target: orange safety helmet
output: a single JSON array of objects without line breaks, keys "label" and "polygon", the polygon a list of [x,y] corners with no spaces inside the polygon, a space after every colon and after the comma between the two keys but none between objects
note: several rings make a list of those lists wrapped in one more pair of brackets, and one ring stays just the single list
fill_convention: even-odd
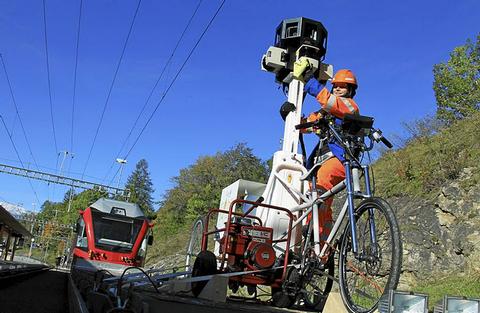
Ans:
[{"label": "orange safety helmet", "polygon": [[355,86],[355,88],[358,87],[356,78],[352,71],[347,69],[340,69],[335,75],[332,80],[332,84],[339,83],[346,83],[351,84]]}]

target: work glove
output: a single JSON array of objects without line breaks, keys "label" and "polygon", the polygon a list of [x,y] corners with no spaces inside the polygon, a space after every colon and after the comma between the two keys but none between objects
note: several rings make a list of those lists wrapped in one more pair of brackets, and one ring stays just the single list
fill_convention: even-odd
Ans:
[{"label": "work glove", "polygon": [[314,112],[310,113],[310,114],[307,118],[307,122],[314,122],[320,120],[323,116],[323,114],[319,111]]},{"label": "work glove", "polygon": [[304,81],[304,73],[311,67],[310,63],[307,58],[303,57],[301,57],[296,61],[294,62],[293,77],[299,80]]},{"label": "work glove", "polygon": [[319,82],[318,80],[314,78],[310,78],[307,82],[304,87],[304,91],[311,95],[311,96],[316,97],[320,92],[324,86],[324,83]]},{"label": "work glove", "polygon": [[[300,133],[304,134],[311,133],[313,129],[311,128],[313,127],[308,127],[310,128],[302,128],[298,131],[300,131]],[[305,124],[305,123],[309,122],[308,119],[309,118],[302,117],[300,122],[301,124]]]},{"label": "work glove", "polygon": [[[309,113],[311,114],[301,123],[310,122],[315,122],[323,118],[323,114],[319,111],[316,111],[316,112]],[[312,132],[318,135],[321,133],[321,129],[316,126],[314,126],[304,130],[303,133],[312,133]]]}]

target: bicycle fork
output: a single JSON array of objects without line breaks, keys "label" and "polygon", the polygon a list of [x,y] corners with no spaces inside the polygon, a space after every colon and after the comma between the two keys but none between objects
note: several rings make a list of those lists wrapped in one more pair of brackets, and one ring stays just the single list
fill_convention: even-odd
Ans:
[{"label": "bicycle fork", "polygon": [[[350,224],[352,250],[355,257],[361,261],[369,257],[359,252],[356,221],[355,214],[355,207],[354,200],[359,197],[364,198],[372,198],[369,174],[369,165],[359,167],[352,167],[352,163],[348,160],[344,162],[348,207],[348,212]],[[377,252],[377,242],[374,215],[374,210],[370,207],[368,210],[368,218],[370,241],[372,244],[372,252],[375,256]],[[359,174],[359,170],[361,170],[363,174],[365,182],[365,193],[360,192]]]}]

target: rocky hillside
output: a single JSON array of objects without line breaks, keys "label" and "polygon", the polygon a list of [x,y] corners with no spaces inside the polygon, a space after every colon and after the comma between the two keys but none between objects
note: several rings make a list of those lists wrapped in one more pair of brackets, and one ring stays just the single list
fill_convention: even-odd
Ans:
[{"label": "rocky hillside", "polygon": [[401,229],[404,246],[403,267],[400,288],[406,289],[413,286],[420,281],[440,276],[454,275],[458,276],[467,275],[473,272],[480,272],[480,185],[466,186],[462,183],[468,181],[478,168],[465,168],[459,178],[445,185],[437,195],[431,200],[425,200],[411,197],[393,198],[388,200],[396,210]]}]

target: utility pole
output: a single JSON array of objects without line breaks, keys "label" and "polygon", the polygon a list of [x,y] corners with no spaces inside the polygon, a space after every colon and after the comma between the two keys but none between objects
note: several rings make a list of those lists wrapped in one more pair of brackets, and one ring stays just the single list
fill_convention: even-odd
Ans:
[{"label": "utility pole", "polygon": [[116,162],[120,164],[120,170],[119,177],[117,185],[117,189],[119,189],[121,178],[123,170],[123,166],[127,163],[127,160],[118,158],[117,157]]},{"label": "utility pole", "polygon": [[70,212],[72,201],[74,191],[73,184],[70,190],[69,197],[68,207],[67,212]]},{"label": "utility pole", "polygon": [[[73,160],[74,154],[66,150],[63,151],[59,152],[60,153],[58,154],[63,153],[63,156],[61,164],[58,172],[57,175],[61,176],[62,174],[63,167],[68,154]],[[69,201],[67,212],[70,212],[72,196],[73,188],[72,186],[72,192],[70,192]],[[56,220],[57,211],[56,209],[55,212],[55,218]]]},{"label": "utility pole", "polygon": [[60,166],[58,173],[58,175],[61,175],[63,168],[64,163],[66,158],[69,153],[69,152],[65,150],[60,152],[57,154],[63,153],[63,156]]},{"label": "utility pole", "polygon": [[[60,162],[60,167],[56,174],[60,176],[62,172],[64,163],[67,156],[69,152],[65,150],[57,153],[57,166],[58,164],[58,158],[63,152],[63,157],[61,163]],[[53,188],[53,198],[55,198],[55,189],[56,185],[54,185]],[[57,211],[55,209],[55,221],[57,216]]]},{"label": "utility pole", "polygon": [[32,253],[32,251],[34,240],[33,233],[34,223],[36,222],[32,221],[30,232],[32,235],[30,247],[28,257],[31,257]]}]

